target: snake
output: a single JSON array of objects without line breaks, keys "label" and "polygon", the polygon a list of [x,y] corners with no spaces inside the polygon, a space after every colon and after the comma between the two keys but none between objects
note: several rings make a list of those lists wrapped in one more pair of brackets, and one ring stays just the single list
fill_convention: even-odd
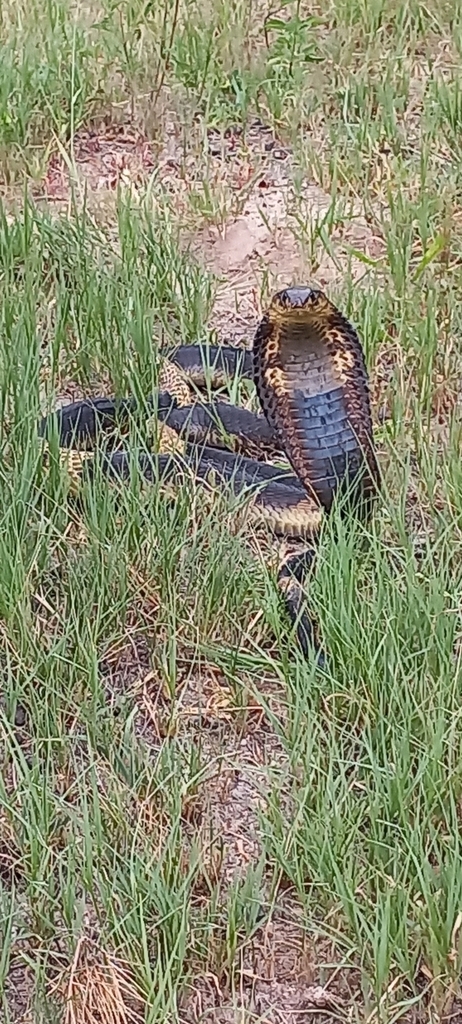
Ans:
[{"label": "snake", "polygon": [[[42,418],[37,434],[48,445],[54,435],[60,448],[80,453],[75,474],[90,481],[98,471],[112,481],[130,481],[134,465],[147,483],[158,481],[178,483],[188,470],[198,482],[231,488],[236,495],[248,491],[252,498],[251,508],[276,536],[303,542],[302,549],[281,559],[276,582],[305,659],[315,655],[321,668],[327,664],[317,625],[307,606],[306,586],[314,567],[322,526],[337,504],[342,516],[352,513],[367,522],[372,512],[381,483],[374,441],[367,368],[361,341],[354,326],[321,289],[294,285],[274,294],[256,329],[252,350],[221,345],[179,345],[166,353],[155,393],[141,403],[136,398],[94,398],[71,403]],[[151,445],[136,453],[108,443],[95,453],[95,443],[101,436],[112,436],[117,427],[124,428],[132,416],[140,416],[159,429],[156,452]],[[201,392],[208,381],[216,389],[233,377],[253,381],[260,407],[259,414],[215,397],[209,402]]]}]

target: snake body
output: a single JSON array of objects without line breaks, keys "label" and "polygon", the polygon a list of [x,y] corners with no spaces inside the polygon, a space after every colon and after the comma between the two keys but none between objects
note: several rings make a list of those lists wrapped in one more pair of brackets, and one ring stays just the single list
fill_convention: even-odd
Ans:
[{"label": "snake body", "polygon": [[[304,654],[314,646],[320,652],[314,623],[306,610],[304,583],[315,558],[316,544],[324,515],[330,511],[338,494],[348,494],[350,505],[358,516],[369,516],[380,481],[374,446],[366,366],[359,337],[352,325],[320,290],[290,287],[274,296],[257,329],[252,352],[219,346],[208,346],[202,355],[201,346],[181,346],[170,352],[159,377],[158,391],[147,399],[144,411],[135,399],[95,399],[71,404],[41,421],[38,434],[47,439],[53,422],[60,446],[71,448],[91,445],[103,432],[125,425],[132,415],[153,416],[161,431],[160,453],[144,452],[138,456],[138,469],[146,480],[178,480],[187,468],[197,480],[231,485],[236,494],[249,487],[254,494],[254,507],[275,533],[306,540],[306,549],[286,559],[279,568],[278,583]],[[231,375],[254,380],[263,415],[220,401],[207,402],[191,392],[189,381],[201,388],[210,378],[214,386],[221,386]],[[124,481],[131,477],[133,453],[107,448],[96,461],[106,476]],[[162,430],[181,440],[181,447],[162,453]],[[268,454],[286,456],[293,471],[264,462]],[[96,462],[85,460],[83,472],[89,477],[94,473]]]}]

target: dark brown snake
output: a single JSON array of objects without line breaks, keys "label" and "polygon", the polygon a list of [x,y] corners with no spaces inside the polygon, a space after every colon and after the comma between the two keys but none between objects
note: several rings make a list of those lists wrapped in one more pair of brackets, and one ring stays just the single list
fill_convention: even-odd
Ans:
[{"label": "dark brown snake", "polygon": [[[147,450],[137,457],[138,468],[145,480],[180,480],[187,467],[199,481],[230,484],[236,494],[247,488],[253,493],[253,508],[276,534],[308,541],[304,550],[283,560],[278,573],[278,584],[305,657],[314,649],[323,662],[316,629],[306,607],[304,584],[312,567],[323,518],[332,508],[336,496],[346,496],[343,506],[363,519],[369,517],[380,482],[374,447],[367,374],[361,343],[355,329],[320,290],[292,287],[275,295],[256,332],[252,352],[232,348],[207,346],[202,357],[201,346],[182,346],[170,353],[159,376],[158,392],[147,400],[144,410],[134,399],[96,399],[73,403],[42,419],[38,434],[49,442],[54,433],[60,446],[69,449],[91,446],[102,434],[128,422],[133,415],[152,416],[160,432],[159,450],[167,448],[170,454],[155,454]],[[191,383],[201,387],[207,376],[207,364],[214,387],[235,375],[254,380],[264,417],[222,401],[208,403],[192,393]],[[78,460],[78,476],[92,478],[97,464],[112,479],[129,480],[133,469],[134,454],[108,446],[90,459]],[[295,473],[248,456],[285,455]]]}]

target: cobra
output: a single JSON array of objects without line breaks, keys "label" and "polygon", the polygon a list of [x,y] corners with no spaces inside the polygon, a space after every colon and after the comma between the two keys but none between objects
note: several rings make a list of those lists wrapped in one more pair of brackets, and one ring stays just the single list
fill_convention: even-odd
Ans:
[{"label": "cobra", "polygon": [[[168,353],[160,373],[157,393],[146,400],[145,410],[159,428],[158,452],[146,451],[136,456],[139,471],[146,481],[181,481],[186,467],[198,481],[231,487],[238,494],[245,490],[252,494],[252,508],[276,535],[304,540],[303,550],[284,559],[278,569],[278,585],[305,657],[313,650],[323,659],[317,628],[307,606],[304,588],[313,566],[323,518],[330,513],[340,494],[346,501],[345,507],[363,519],[370,516],[380,485],[380,475],[375,452],[367,372],[362,345],[354,327],[321,290],[293,286],[275,294],[257,328],[252,351],[221,346],[181,346]],[[55,431],[76,480],[93,476],[97,465],[112,480],[129,481],[135,453],[111,446],[88,457],[97,439],[141,412],[136,400],[96,398],[68,405],[40,421],[38,434],[47,442]],[[209,377],[212,386],[221,386],[230,375],[253,379],[261,407],[260,415],[221,400],[205,402],[197,392]],[[283,469],[269,462],[268,457],[285,455],[290,467]]]}]

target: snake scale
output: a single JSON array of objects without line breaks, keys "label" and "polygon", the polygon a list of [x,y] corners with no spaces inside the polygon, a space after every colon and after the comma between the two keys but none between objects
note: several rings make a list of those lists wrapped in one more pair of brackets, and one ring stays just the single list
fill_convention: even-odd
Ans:
[{"label": "snake scale", "polygon": [[[187,467],[198,481],[229,484],[237,494],[248,488],[253,492],[253,507],[275,534],[305,541],[303,550],[284,559],[278,570],[278,585],[305,657],[314,651],[322,663],[325,659],[317,637],[317,627],[307,610],[304,585],[313,566],[322,520],[331,510],[337,495],[346,496],[345,507],[363,519],[369,517],[381,481],[374,446],[367,373],[362,346],[356,330],[321,290],[294,286],[275,294],[257,329],[252,351],[208,345],[203,361],[200,346],[181,346],[169,353],[159,377],[157,393],[147,400],[143,415],[152,414],[161,434],[157,453],[147,449],[137,456],[138,469],[146,480],[179,480]],[[71,449],[92,446],[101,435],[140,413],[140,404],[134,399],[94,399],[70,404],[40,421],[38,434],[47,441],[55,430],[60,447]],[[213,386],[219,386],[232,375],[254,380],[263,416],[223,401],[205,402],[189,385],[203,386],[209,369]],[[134,453],[107,446],[105,450],[79,463],[79,476],[93,477],[97,463],[105,475],[114,480],[130,480]],[[285,456],[293,471],[269,463],[268,455]]]}]

